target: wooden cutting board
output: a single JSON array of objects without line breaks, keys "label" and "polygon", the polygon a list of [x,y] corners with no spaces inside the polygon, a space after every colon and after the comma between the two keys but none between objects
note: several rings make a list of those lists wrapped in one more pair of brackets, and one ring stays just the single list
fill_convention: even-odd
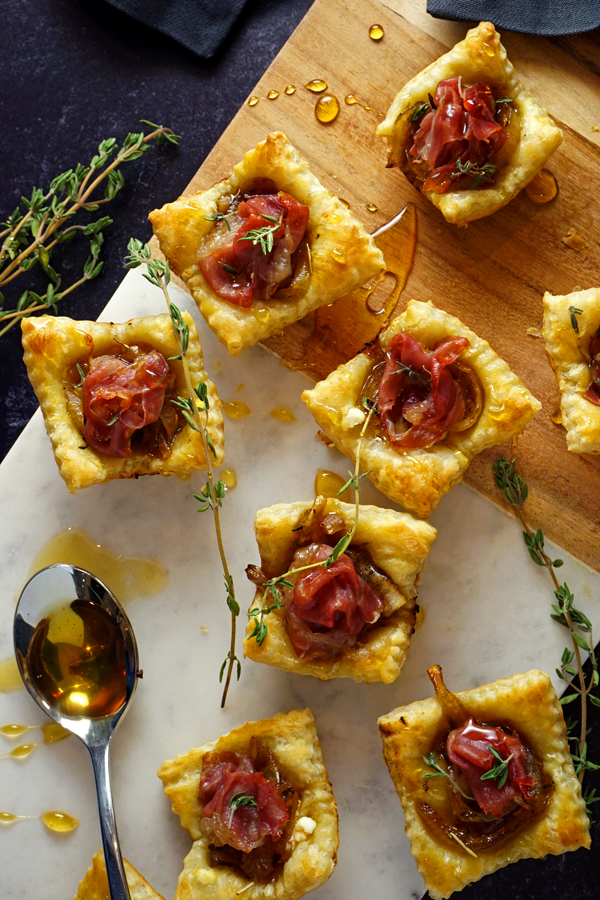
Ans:
[{"label": "wooden cutting board", "polygon": [[[464,36],[466,25],[437,21],[426,15],[423,0],[389,0],[386,5],[368,0],[318,0],[252,92],[260,102],[242,107],[188,187],[188,192],[204,189],[226,176],[244,153],[273,130],[284,130],[324,184],[348,203],[353,213],[372,231],[408,203],[409,209],[398,231],[387,232],[385,250],[407,260],[411,252],[411,217],[416,213],[418,232],[413,267],[396,309],[401,312],[409,298],[432,302],[458,317],[493,346],[544,405],[532,424],[513,445],[490,451],[475,459],[465,477],[466,483],[497,504],[504,502],[494,483],[491,464],[498,455],[517,456],[518,468],[530,485],[529,517],[547,536],[587,564],[600,571],[600,541],[596,538],[600,515],[600,458],[567,453],[564,429],[550,419],[560,405],[557,384],[546,357],[542,339],[528,335],[528,329],[541,327],[543,292],[563,293],[600,284],[600,218],[597,214],[596,188],[600,181],[600,151],[595,127],[600,121],[600,53],[597,34],[552,40],[506,34],[506,49],[526,84],[563,127],[565,140],[548,165],[560,183],[558,198],[545,206],[534,205],[523,193],[501,212],[461,229],[451,225],[395,170],[385,170],[385,144],[374,131],[394,96],[406,81]],[[290,328],[286,335],[267,343],[294,365],[322,378],[375,335],[387,316],[365,313],[366,291],[360,290],[327,310],[327,328],[314,330],[314,320]],[[318,96],[303,86],[319,77],[340,101],[340,115],[329,125],[320,124],[313,113]],[[588,245],[578,252],[562,241],[573,227]],[[369,38],[369,26],[377,21],[384,27],[385,37],[377,43]],[[347,105],[344,98],[352,93],[365,105]],[[297,350],[304,340],[312,340],[308,354]],[[268,91],[280,91],[278,98],[267,100]],[[297,86],[293,94],[284,93],[287,85]]]}]

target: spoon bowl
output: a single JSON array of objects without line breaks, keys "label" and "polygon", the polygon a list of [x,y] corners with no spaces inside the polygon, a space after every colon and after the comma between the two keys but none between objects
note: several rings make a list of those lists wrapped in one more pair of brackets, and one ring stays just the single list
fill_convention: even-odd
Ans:
[{"label": "spoon bowl", "polygon": [[87,746],[94,769],[107,874],[112,900],[130,900],[117,834],[110,783],[109,748],[113,733],[127,710],[135,691],[139,674],[138,650],[131,623],[117,600],[104,584],[88,572],[70,565],[51,565],[35,574],[24,587],[17,606],[14,623],[14,641],[17,663],[27,690],[42,709],[59,724],[77,736]]}]

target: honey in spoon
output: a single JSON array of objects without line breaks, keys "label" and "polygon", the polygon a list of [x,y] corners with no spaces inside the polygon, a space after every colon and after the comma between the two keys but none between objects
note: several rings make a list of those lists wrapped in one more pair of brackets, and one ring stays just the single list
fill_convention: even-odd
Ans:
[{"label": "honey in spoon", "polygon": [[102,717],[114,713],[121,708],[127,697],[125,646],[118,623],[100,606],[88,600],[77,599],[51,613],[39,622],[32,637],[27,658],[27,667],[31,678],[41,695],[46,696],[59,713],[68,716]]}]

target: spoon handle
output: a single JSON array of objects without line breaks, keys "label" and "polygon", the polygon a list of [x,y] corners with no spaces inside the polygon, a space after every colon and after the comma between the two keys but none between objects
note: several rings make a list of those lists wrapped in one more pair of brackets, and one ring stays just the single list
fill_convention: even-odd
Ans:
[{"label": "spoon handle", "polygon": [[109,742],[96,746],[88,746],[94,771],[99,811],[101,831],[109,887],[111,900],[131,900],[123,864],[120,848],[114,812],[111,788],[109,762]]}]

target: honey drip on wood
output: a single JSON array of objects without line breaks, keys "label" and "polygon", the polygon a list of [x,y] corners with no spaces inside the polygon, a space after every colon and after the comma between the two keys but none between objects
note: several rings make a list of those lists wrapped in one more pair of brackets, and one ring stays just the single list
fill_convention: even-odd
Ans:
[{"label": "honey drip on wood", "polygon": [[15,658],[13,656],[0,661],[0,692],[6,693],[11,692],[25,688]]},{"label": "honey drip on wood", "polygon": [[348,94],[345,98],[345,103],[350,106],[355,105],[359,105],[364,109],[369,111],[372,110],[372,107],[364,103],[360,100],[353,94]]},{"label": "honey drip on wood", "polygon": [[334,121],[338,116],[340,109],[340,105],[338,99],[333,95],[327,94],[323,94],[318,100],[315,107],[315,115],[318,121],[324,124],[328,124]]},{"label": "honey drip on wood", "polygon": [[[376,337],[392,313],[401,311],[405,304],[399,305],[399,299],[411,271],[417,239],[416,209],[410,202],[398,217],[395,224],[375,238],[376,245],[383,251],[387,270],[371,282],[355,290],[329,307],[322,307],[299,322],[286,327],[281,334],[269,338],[263,343],[282,358],[283,363],[289,367],[303,371],[317,379],[324,378],[339,365],[351,359]],[[335,263],[331,264],[335,273]]]},{"label": "honey drip on wood", "polygon": [[343,493],[338,496],[338,492],[343,488],[346,481],[337,473],[323,469],[319,469],[316,475],[314,486],[315,496],[323,496],[327,498],[336,498],[345,502],[351,502],[351,494],[350,489],[346,489]]},{"label": "honey drip on wood", "polygon": [[293,413],[289,408],[285,407],[276,407],[269,413],[272,417],[286,423],[292,423],[296,421],[296,419]]},{"label": "honey drip on wood", "polygon": [[220,473],[220,477],[228,491],[234,489],[237,485],[237,476],[235,471],[230,468],[226,468]]},{"label": "honey drip on wood", "polygon": [[267,99],[272,100],[276,99],[280,94],[280,92],[276,90],[273,89],[269,91],[267,95]]},{"label": "honey drip on wood", "polygon": [[[56,810],[45,812],[39,817],[45,826],[53,831],[60,833],[66,833],[75,830],[79,825],[79,821],[75,818],[64,812]],[[0,811],[0,824],[11,825],[19,821],[31,821],[37,819],[37,816],[27,816],[19,815],[4,811]]]},{"label": "honey drip on wood", "polygon": [[306,89],[314,93],[320,93],[324,91],[328,88],[327,82],[321,79],[314,79],[305,85]]},{"label": "honey drip on wood", "polygon": [[251,107],[255,106],[259,101],[261,99],[258,97],[253,95],[248,99],[247,104]]},{"label": "honey drip on wood", "polygon": [[296,91],[296,86],[291,84],[285,87],[284,93],[287,95],[291,95],[295,93]]},{"label": "honey drip on wood", "polygon": [[367,210],[371,212],[375,212],[379,209],[376,205],[371,203],[366,205]]},{"label": "honey drip on wood", "polygon": [[249,415],[251,411],[247,404],[239,400],[232,400],[224,403],[223,406],[224,411],[229,418],[234,419],[239,419]]},{"label": "honey drip on wood", "polygon": [[369,37],[374,41],[380,41],[384,36],[384,29],[382,25],[376,23],[371,25],[369,29]]},{"label": "honey drip on wood", "polygon": [[125,603],[137,597],[149,597],[157,595],[165,589],[169,579],[168,570],[156,559],[140,557],[124,557],[113,553],[94,541],[88,532],[81,528],[68,528],[52,537],[36,555],[30,568],[30,576],[44,567],[58,563],[65,563],[82,568],[93,573],[118,597],[120,602]]},{"label": "honey drip on wood", "polygon": [[556,177],[547,169],[542,169],[524,189],[527,196],[530,200],[537,204],[544,204],[554,200],[558,193],[558,185]]},{"label": "honey drip on wood", "polygon": [[32,637],[24,664],[32,681],[36,683],[39,691],[60,714],[77,716],[83,714],[91,718],[101,717],[115,713],[122,707],[127,695],[127,683],[124,639],[118,624],[106,610],[90,601],[78,599],[56,609],[39,622]]}]

